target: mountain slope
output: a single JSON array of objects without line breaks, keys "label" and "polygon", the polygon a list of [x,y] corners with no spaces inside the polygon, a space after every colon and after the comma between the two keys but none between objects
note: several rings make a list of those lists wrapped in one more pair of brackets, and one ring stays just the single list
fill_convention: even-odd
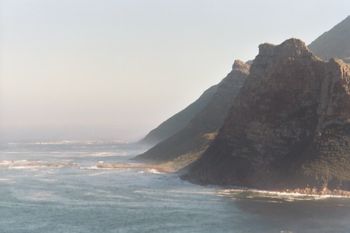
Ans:
[{"label": "mountain slope", "polygon": [[253,63],[247,80],[235,100],[232,108],[224,124],[215,140],[198,161],[189,166],[189,172],[182,177],[194,182],[208,184],[234,185],[270,189],[306,187],[310,186],[320,188],[350,188],[350,67],[341,61],[332,59],[328,62],[321,61],[310,52],[302,41],[295,39],[290,39],[277,46],[265,44],[259,46],[259,53]]},{"label": "mountain slope", "polygon": [[350,62],[350,15],[348,17],[331,29],[323,34],[309,45],[309,49],[316,55],[323,59],[327,60],[331,58],[338,58],[346,60],[348,62]]},{"label": "mountain slope", "polygon": [[162,123],[157,127],[148,133],[140,142],[144,144],[154,145],[166,139],[175,134],[186,126],[196,114],[202,110],[208,103],[211,99],[217,88],[217,85],[214,85],[206,90],[197,100],[184,109],[168,119]]},{"label": "mountain slope", "polygon": [[138,156],[137,159],[160,162],[163,162],[175,159],[186,154],[197,154],[201,151],[204,150],[209,143],[215,136],[216,131],[221,127],[228,112],[232,105],[233,100],[242,86],[249,71],[249,65],[246,64],[240,61],[235,61],[232,71],[218,84],[216,93],[213,96],[209,102],[190,122],[186,127],[174,135],[158,144],[143,154]]}]

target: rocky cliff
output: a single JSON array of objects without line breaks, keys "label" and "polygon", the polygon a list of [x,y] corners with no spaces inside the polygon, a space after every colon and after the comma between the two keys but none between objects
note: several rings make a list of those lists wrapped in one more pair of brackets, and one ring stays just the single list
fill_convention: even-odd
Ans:
[{"label": "rocky cliff", "polygon": [[331,58],[339,58],[344,60],[350,63],[350,15],[347,18],[328,31],[323,34],[309,45],[310,50],[316,55],[323,59],[327,60]]},{"label": "rocky cliff", "polygon": [[205,184],[233,185],[271,189],[305,187],[309,186],[320,188],[328,187],[349,189],[350,175],[350,67],[340,60],[322,61],[312,54],[301,40],[291,39],[279,45],[263,44],[259,46],[259,53],[251,66],[250,73],[244,85],[233,102],[233,106],[215,140],[198,161],[188,167],[188,172],[182,177],[195,182]]},{"label": "rocky cliff", "polygon": [[185,127],[193,118],[196,114],[200,112],[208,103],[211,99],[217,89],[217,85],[214,85],[206,90],[197,100],[184,109],[168,119],[162,123],[157,127],[148,133],[139,143],[151,145],[154,145],[166,139],[175,134]]},{"label": "rocky cliff", "polygon": [[249,66],[243,62],[239,61],[235,61],[232,71],[218,84],[216,92],[206,106],[190,121],[188,125],[177,133],[165,140],[161,142],[143,154],[137,157],[137,159],[150,161],[163,162],[175,159],[182,156],[186,156],[197,155],[204,150],[216,135],[216,131],[221,127],[228,112],[232,105],[233,100],[243,85],[245,79],[249,72]]}]

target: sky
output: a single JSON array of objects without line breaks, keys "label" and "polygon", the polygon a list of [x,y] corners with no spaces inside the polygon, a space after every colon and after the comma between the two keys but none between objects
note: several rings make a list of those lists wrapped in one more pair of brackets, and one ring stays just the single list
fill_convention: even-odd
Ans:
[{"label": "sky", "polygon": [[27,140],[117,140],[132,141],[140,138],[157,125],[195,100],[204,90],[220,81],[231,69],[234,59],[250,60],[256,56],[259,44],[266,42],[277,44],[289,38],[294,37],[304,40],[307,44],[348,16],[350,7],[350,0],[293,0],[249,0],[245,1],[227,0],[31,0],[0,0],[0,140],[20,141]]}]

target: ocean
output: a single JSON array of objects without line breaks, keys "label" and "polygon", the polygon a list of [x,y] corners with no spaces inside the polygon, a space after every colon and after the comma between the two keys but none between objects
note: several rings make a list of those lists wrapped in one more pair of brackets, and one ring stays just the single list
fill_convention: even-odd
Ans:
[{"label": "ocean", "polygon": [[115,162],[121,163],[130,162],[130,158],[148,149],[144,147],[114,142],[84,141],[59,141],[61,142],[1,143],[0,151],[0,233],[164,233],[293,233],[350,233],[350,199],[310,197],[285,194],[259,193],[248,191],[237,191],[220,187],[195,185],[179,179],[175,174],[165,174],[152,169],[131,168],[113,169],[100,169],[95,164]]}]

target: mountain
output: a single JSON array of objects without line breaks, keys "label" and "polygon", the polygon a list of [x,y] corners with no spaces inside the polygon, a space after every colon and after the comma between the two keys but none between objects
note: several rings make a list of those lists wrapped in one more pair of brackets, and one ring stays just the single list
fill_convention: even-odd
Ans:
[{"label": "mountain", "polygon": [[302,41],[295,39],[290,39],[277,46],[262,43],[259,47],[259,53],[251,66],[250,73],[244,85],[234,101],[233,106],[217,136],[213,142],[198,160],[189,166],[184,178],[196,183],[207,184],[234,185],[257,188],[273,189],[288,188],[314,187],[319,189],[336,188],[350,189],[350,66],[340,60],[332,59],[326,62],[313,55]]},{"label": "mountain", "polygon": [[164,162],[180,158],[184,160],[193,160],[204,150],[216,135],[217,130],[221,127],[228,112],[232,105],[233,100],[243,85],[249,72],[249,65],[237,60],[234,63],[232,71],[218,84],[217,89],[215,93],[207,105],[190,121],[188,125],[177,133],[165,140],[161,142],[143,154],[138,156],[136,159],[160,162]]},{"label": "mountain", "polygon": [[139,143],[151,145],[154,145],[166,139],[175,134],[186,126],[194,116],[204,108],[208,103],[211,99],[217,88],[217,85],[214,85],[206,90],[197,100],[181,111],[168,119],[162,123],[157,127],[148,133]]},{"label": "mountain", "polygon": [[327,60],[331,58],[339,58],[344,60],[350,63],[350,15],[347,18],[328,31],[323,34],[309,45],[310,50],[316,55],[323,59]]}]

